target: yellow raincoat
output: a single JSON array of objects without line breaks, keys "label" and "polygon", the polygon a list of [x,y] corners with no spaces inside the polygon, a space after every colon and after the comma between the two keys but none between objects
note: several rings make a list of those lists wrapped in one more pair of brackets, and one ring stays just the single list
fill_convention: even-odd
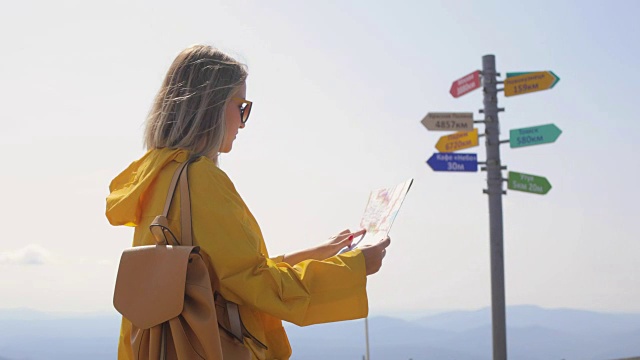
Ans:
[{"label": "yellow raincoat", "polygon": [[[281,256],[270,259],[259,226],[226,174],[210,158],[202,157],[189,166],[189,178],[192,207],[194,245],[199,245],[212,274],[216,274],[219,278],[221,294],[228,300],[238,303],[243,323],[252,334],[269,349],[265,350],[251,341],[245,342],[252,352],[254,359],[288,359],[292,352],[281,319],[301,326],[313,324],[367,317],[368,310],[364,257],[358,249],[321,261],[307,260],[293,266],[283,262]],[[189,154],[186,150],[159,149],[150,151],[133,163],[112,181],[107,202],[106,215],[112,225],[135,226],[133,246],[155,244],[148,227],[155,216],[161,214],[172,175],[179,164],[187,160]],[[131,359],[130,338],[131,323],[123,318],[119,342],[118,359]],[[171,229],[180,234],[178,192],[168,217]]]}]

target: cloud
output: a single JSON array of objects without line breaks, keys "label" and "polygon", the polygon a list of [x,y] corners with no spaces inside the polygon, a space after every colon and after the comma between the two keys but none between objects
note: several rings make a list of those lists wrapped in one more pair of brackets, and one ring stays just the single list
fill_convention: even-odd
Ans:
[{"label": "cloud", "polygon": [[51,261],[52,257],[51,253],[40,245],[30,244],[23,248],[12,251],[0,252],[0,264],[23,265],[42,265]]}]

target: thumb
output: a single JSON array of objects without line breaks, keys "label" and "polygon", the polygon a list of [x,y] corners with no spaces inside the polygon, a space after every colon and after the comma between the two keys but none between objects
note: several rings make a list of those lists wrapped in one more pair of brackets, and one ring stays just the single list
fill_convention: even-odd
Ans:
[{"label": "thumb", "polygon": [[378,244],[375,245],[378,246],[382,249],[383,249],[387,248],[390,244],[391,241],[389,237],[387,237],[384,239],[379,241]]}]

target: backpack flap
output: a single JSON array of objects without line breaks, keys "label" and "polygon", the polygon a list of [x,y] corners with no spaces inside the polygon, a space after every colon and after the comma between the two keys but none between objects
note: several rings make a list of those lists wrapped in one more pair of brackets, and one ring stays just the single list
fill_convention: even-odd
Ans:
[{"label": "backpack flap", "polygon": [[121,257],[115,287],[113,303],[116,310],[136,326],[142,329],[147,329],[164,322],[179,315],[183,311],[187,268],[190,254],[199,252],[199,246],[184,246],[151,245],[147,246],[138,246],[124,251]]}]

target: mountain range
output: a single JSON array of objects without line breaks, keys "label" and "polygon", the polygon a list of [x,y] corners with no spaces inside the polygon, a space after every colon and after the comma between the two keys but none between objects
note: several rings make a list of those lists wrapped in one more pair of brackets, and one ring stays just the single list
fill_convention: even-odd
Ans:
[{"label": "mountain range", "polygon": [[[548,309],[528,305],[507,307],[507,339],[509,359],[526,360],[610,360],[640,356],[640,314],[616,314],[570,309]],[[410,320],[381,316],[368,318],[370,353],[371,360],[436,360],[491,360],[491,314],[489,308],[472,311],[450,311]],[[120,321],[116,313],[75,315],[47,314],[24,309],[0,310],[0,360],[45,360],[115,359]],[[344,360],[361,360],[366,352],[364,319],[304,327],[285,324],[293,350],[292,359],[313,360],[327,359]]]}]

